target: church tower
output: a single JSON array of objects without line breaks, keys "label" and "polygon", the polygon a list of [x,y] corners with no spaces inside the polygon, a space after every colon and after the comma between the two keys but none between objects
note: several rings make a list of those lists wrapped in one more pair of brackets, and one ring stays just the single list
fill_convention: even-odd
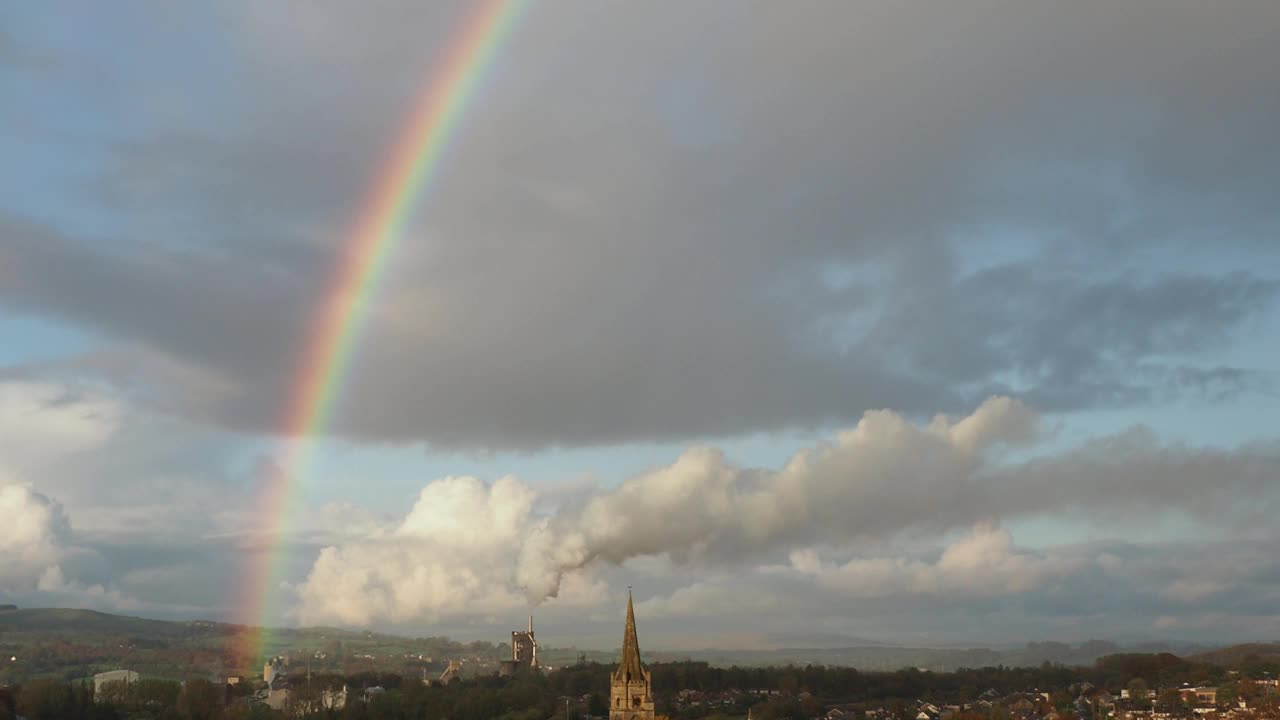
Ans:
[{"label": "church tower", "polygon": [[610,706],[610,720],[653,720],[655,716],[654,703],[650,682],[650,674],[642,665],[639,651],[632,598],[629,589],[625,631],[620,664],[611,679]]}]

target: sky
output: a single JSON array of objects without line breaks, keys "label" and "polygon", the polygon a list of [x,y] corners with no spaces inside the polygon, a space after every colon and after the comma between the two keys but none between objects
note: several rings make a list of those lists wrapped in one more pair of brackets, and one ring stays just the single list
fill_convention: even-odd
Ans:
[{"label": "sky", "polygon": [[[373,296],[330,422],[307,439],[281,437],[280,420],[330,277],[413,107],[472,6],[442,2],[124,2],[0,7],[0,107],[0,518],[0,601],[164,617],[360,627],[497,642],[534,612],[543,644],[616,648],[629,586],[646,647],[668,648],[793,646],[797,637],[941,645],[1092,639],[1228,642],[1280,636],[1280,426],[1275,422],[1280,371],[1280,4],[1264,0],[1035,3],[762,2],[528,2],[446,145],[437,177],[416,200]],[[316,452],[298,487],[298,515],[282,526],[262,511],[272,470],[298,440]],[[274,553],[285,559],[269,617],[248,617],[240,587]]]}]

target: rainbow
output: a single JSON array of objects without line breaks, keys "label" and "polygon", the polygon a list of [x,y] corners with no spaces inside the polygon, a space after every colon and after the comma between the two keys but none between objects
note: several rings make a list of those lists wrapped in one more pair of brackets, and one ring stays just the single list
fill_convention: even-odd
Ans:
[{"label": "rainbow", "polygon": [[434,67],[402,133],[373,184],[354,227],[342,246],[321,306],[317,308],[282,417],[279,431],[286,441],[277,465],[268,475],[259,506],[260,524],[269,539],[268,551],[249,564],[235,603],[240,620],[247,626],[232,648],[235,658],[252,663],[261,660],[268,640],[266,625],[278,619],[279,585],[285,576],[289,522],[299,501],[314,450],[307,438],[323,433],[327,428],[370,305],[389,260],[417,204],[440,173],[441,162],[470,103],[528,0],[479,0],[468,13]]}]

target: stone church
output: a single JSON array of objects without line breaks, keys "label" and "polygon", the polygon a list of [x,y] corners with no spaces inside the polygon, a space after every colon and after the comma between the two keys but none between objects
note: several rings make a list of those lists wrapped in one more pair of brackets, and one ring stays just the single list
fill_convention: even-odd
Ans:
[{"label": "stone church", "polygon": [[610,706],[610,720],[653,720],[655,716],[654,703],[651,686],[650,674],[642,665],[639,651],[632,598],[629,590],[625,630],[620,664],[611,679]]}]

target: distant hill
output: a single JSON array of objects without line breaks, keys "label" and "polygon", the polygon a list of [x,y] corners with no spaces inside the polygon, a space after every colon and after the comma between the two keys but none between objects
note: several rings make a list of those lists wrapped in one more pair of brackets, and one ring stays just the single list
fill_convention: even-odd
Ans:
[{"label": "distant hill", "polygon": [[190,635],[192,627],[201,627],[207,630],[220,625],[229,630],[232,626],[199,621],[189,622],[174,622],[111,614],[81,609],[47,608],[0,609],[0,630],[19,630],[25,632],[67,633],[154,637],[184,637]]},{"label": "distant hill", "polygon": [[781,647],[800,648],[837,648],[883,646],[893,646],[893,644],[876,640],[853,636],[825,633],[786,633],[765,635],[762,639],[764,645],[775,648]]},{"label": "distant hill", "polygon": [[[151,673],[178,672],[193,666],[218,669],[233,636],[247,629],[242,626],[206,621],[164,621],[84,610],[47,608],[0,609],[0,649],[7,655],[31,659],[0,669],[0,676],[15,673],[31,675],[82,673],[128,660],[132,667],[151,668]],[[1184,655],[1202,648],[1185,646],[1174,648],[1161,645],[1121,646],[1109,641],[1094,640],[1075,645],[1056,642],[1029,643],[1019,648],[906,647],[870,642],[845,645],[758,650],[713,649],[678,652],[651,650],[645,655],[654,662],[693,660],[720,666],[818,665],[855,667],[866,670],[895,670],[910,666],[938,672],[989,666],[1090,665],[1106,655],[1121,663],[1126,655],[1170,651]],[[316,627],[271,630],[266,655],[290,653],[317,666],[352,667],[361,662],[377,668],[435,667],[448,658],[470,658],[481,667],[510,651],[502,644],[456,642],[444,637],[412,638],[360,630]],[[1233,664],[1252,655],[1265,659],[1280,658],[1280,644],[1239,645],[1192,655],[1188,659],[1217,664]],[[610,663],[618,651],[546,647],[538,653],[550,665],[566,665],[581,659]],[[36,652],[55,641],[81,649],[58,648],[56,656]],[[809,636],[816,643],[825,643],[837,638]]]},{"label": "distant hill", "polygon": [[[983,647],[957,648],[908,647],[883,644],[839,647],[798,648],[760,650],[705,650],[676,653],[672,652],[650,651],[649,656],[655,660],[697,660],[720,666],[735,665],[759,666],[793,664],[797,665],[816,664],[832,666],[851,666],[866,670],[897,670],[908,666],[941,672],[966,667],[973,668],[991,666],[1021,667],[1038,666],[1044,663],[1073,666],[1089,666],[1100,658],[1121,653],[1121,646],[1111,641],[1091,640],[1077,645],[1058,642],[1033,642],[1021,647],[996,649]],[[1162,645],[1123,648],[1125,652],[1142,653],[1168,651],[1169,647]]]},{"label": "distant hill", "polygon": [[669,661],[690,660],[706,662],[716,666],[750,666],[754,667],[792,665],[850,666],[865,670],[895,670],[907,667],[916,667],[937,671],[951,670],[960,667],[977,667],[1000,664],[1000,653],[987,648],[953,649],[899,647],[884,645],[813,648],[792,648],[757,650],[699,650],[680,652],[649,651],[646,656],[655,661]]},{"label": "distant hill", "polygon": [[1238,665],[1256,657],[1256,661],[1269,662],[1280,662],[1280,643],[1247,643],[1215,649],[1190,655],[1186,658],[1192,661],[1217,665]]},{"label": "distant hill", "polygon": [[237,639],[252,627],[201,620],[165,621],[78,609],[44,608],[0,609],[0,656],[13,659],[0,665],[0,686],[37,677],[83,678],[99,671],[126,667],[147,677],[180,678],[192,673],[214,676],[226,674],[256,674],[264,657],[284,655],[319,671],[388,671],[418,673],[441,669],[447,657],[495,664],[502,652],[498,645],[482,642],[462,644],[443,637],[409,638],[368,631],[327,628],[276,628],[262,635],[263,645],[253,658],[243,653]]}]

